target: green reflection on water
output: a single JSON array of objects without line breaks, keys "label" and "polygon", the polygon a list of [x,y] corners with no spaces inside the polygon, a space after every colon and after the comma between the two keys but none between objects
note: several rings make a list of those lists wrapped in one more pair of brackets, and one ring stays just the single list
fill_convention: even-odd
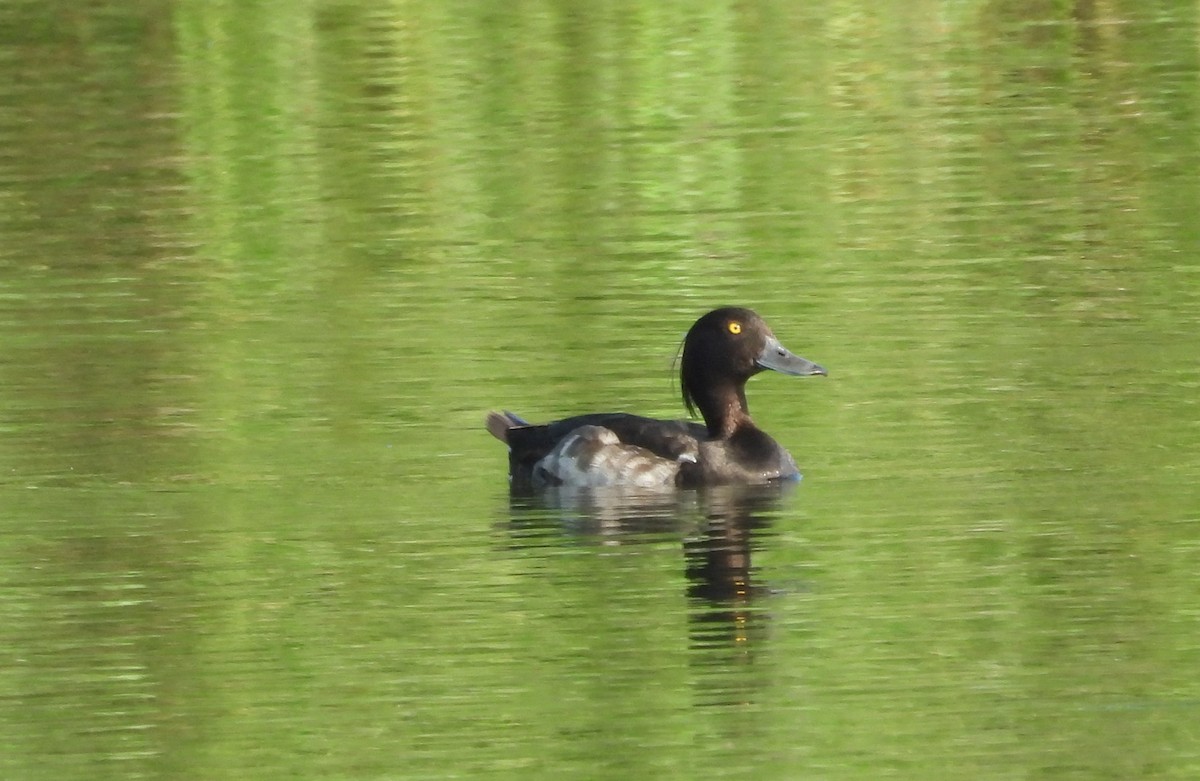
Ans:
[{"label": "green reflection on water", "polygon": [[[583,7],[342,3],[141,5],[137,9],[16,4],[0,12],[5,120],[0,126],[0,471],[5,511],[0,539],[0,772],[14,778],[165,776],[503,777],[1190,778],[1197,776],[1196,411],[1197,18],[1194,3],[763,4],[684,10],[634,4]],[[604,513],[508,506],[500,449],[480,429],[482,411],[504,405],[536,419],[614,406],[663,416],[680,414],[669,368],[679,336],[698,313],[724,302],[756,306],[788,345],[832,369],[828,383],[759,377],[748,391],[757,418],[801,460],[807,479],[745,542],[752,592],[697,597],[696,548],[712,510],[674,507],[650,534],[603,531]],[[531,516],[536,545],[512,530]]]}]

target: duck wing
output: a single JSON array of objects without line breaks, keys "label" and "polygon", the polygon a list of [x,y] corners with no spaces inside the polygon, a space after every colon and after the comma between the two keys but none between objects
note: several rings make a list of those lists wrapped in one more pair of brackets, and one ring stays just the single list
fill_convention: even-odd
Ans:
[{"label": "duck wing", "polygon": [[[562,483],[589,485],[633,484],[638,485],[673,485],[681,462],[695,463],[699,454],[699,443],[708,436],[704,425],[683,421],[665,421],[624,413],[602,413],[582,415],[541,425],[515,425],[520,418],[505,412],[504,420],[513,424],[503,432],[510,449],[510,471],[514,487]],[[489,431],[500,423],[489,416]]]}]

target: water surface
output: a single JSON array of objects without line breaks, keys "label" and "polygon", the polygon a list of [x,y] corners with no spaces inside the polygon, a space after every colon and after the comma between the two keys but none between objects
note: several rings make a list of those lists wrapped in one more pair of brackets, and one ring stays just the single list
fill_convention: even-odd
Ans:
[{"label": "water surface", "polygon": [[[8,4],[0,13],[0,707],[0,774],[7,778],[318,778],[1191,779],[1200,775],[1200,437],[1197,390],[1200,51],[1194,2],[1127,3],[720,4],[692,11],[620,3],[568,9],[535,3],[501,14],[490,4]],[[501,406],[538,420],[599,409],[682,415],[671,367],[681,334],[704,310],[733,302],[760,310],[789,348],[830,368],[830,378],[756,377],[747,390],[756,419],[797,456],[805,480],[782,496],[715,491],[663,496],[508,496],[503,449],[482,430],[483,413]]]}]

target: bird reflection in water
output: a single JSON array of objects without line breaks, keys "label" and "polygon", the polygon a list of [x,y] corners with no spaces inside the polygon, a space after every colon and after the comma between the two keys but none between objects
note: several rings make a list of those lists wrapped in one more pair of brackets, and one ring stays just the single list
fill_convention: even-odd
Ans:
[{"label": "bird reflection in water", "polygon": [[751,487],[741,486],[707,494],[703,509],[704,514],[699,527],[686,537],[683,546],[689,596],[692,607],[690,629],[692,647],[717,649],[725,648],[748,654],[753,651],[753,641],[764,613],[753,605],[754,600],[768,589],[755,581],[752,554],[768,533],[770,520],[783,499],[783,494],[796,484]]},{"label": "bird reflection in water", "polygon": [[699,490],[652,491],[631,489],[549,489],[531,494],[512,495],[509,534],[520,546],[539,547],[558,543],[586,541],[610,547],[662,541],[665,535],[681,539],[690,620],[689,641],[694,649],[729,649],[740,655],[751,651],[763,613],[752,604],[767,588],[755,582],[752,554],[769,532],[771,518],[796,485],[793,481],[757,486],[717,486]]}]

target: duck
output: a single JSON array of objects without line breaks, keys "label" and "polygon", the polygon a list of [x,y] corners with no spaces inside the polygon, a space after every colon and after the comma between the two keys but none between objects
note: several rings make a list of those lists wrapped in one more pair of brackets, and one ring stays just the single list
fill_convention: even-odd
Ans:
[{"label": "duck", "polygon": [[753,422],[744,393],[749,378],[767,369],[791,376],[828,376],[825,368],[786,349],[759,314],[745,307],[721,307],[703,314],[691,327],[683,340],[679,374],[682,402],[693,418],[698,411],[704,424],[689,420],[661,420],[624,412],[588,413],[542,424],[531,423],[511,412],[489,412],[485,421],[488,432],[509,447],[509,483],[514,491],[554,487],[589,488],[611,486],[638,488],[696,488],[708,485],[746,484],[753,485],[800,479],[796,463],[789,452]]}]

